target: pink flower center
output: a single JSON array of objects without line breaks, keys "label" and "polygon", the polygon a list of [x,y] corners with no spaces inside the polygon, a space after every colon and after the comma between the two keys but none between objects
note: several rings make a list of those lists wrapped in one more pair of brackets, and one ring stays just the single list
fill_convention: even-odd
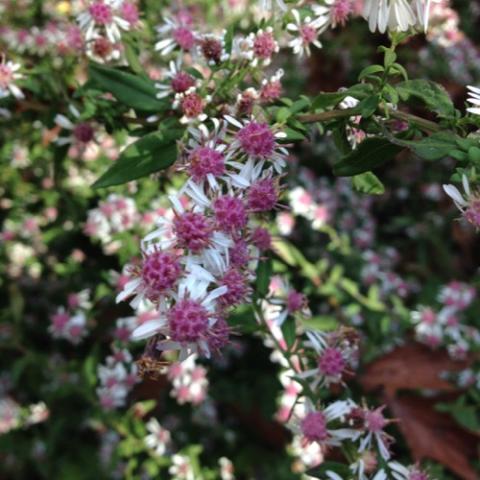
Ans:
[{"label": "pink flower center", "polygon": [[179,72],[172,78],[171,84],[173,91],[177,93],[183,93],[195,84],[195,81],[192,76],[184,72]]},{"label": "pink flower center", "polygon": [[206,217],[202,213],[187,212],[174,218],[174,229],[180,244],[180,246],[190,249],[192,252],[197,253],[206,247],[209,243],[212,231],[212,226]]},{"label": "pink flower center", "polygon": [[332,6],[330,15],[331,15],[332,24],[335,26],[338,24],[344,26],[349,16],[353,11],[353,7],[352,0],[336,0]]},{"label": "pink flower center", "polygon": [[73,131],[74,136],[77,141],[83,143],[87,143],[94,139],[94,130],[90,123],[83,122],[76,125]]},{"label": "pink flower center", "polygon": [[301,423],[301,430],[303,435],[308,442],[323,442],[328,438],[327,423],[325,416],[322,412],[309,412],[306,416]]},{"label": "pink flower center", "polygon": [[259,123],[252,121],[237,132],[237,138],[240,143],[242,149],[246,154],[258,157],[262,157],[265,158],[271,156],[275,148],[275,137],[269,127],[266,123]]},{"label": "pink flower center", "polygon": [[294,313],[301,310],[304,306],[306,301],[305,296],[301,293],[294,290],[292,290],[288,293],[287,300],[287,309],[289,313]]},{"label": "pink flower center", "polygon": [[381,409],[377,409],[371,411],[369,410],[364,413],[365,428],[369,431],[373,433],[379,433],[384,429],[387,424],[387,422],[385,418],[381,412]]},{"label": "pink flower center", "polygon": [[409,471],[408,480],[429,480],[429,476],[425,473],[416,469],[410,472]]},{"label": "pink flower center", "polygon": [[467,221],[477,228],[480,228],[480,199],[475,198],[473,199],[472,199],[467,210],[465,211],[464,215]]},{"label": "pink flower center", "polygon": [[179,342],[195,342],[205,337],[209,326],[209,313],[199,302],[189,299],[180,300],[167,314],[172,340]]},{"label": "pink flower center", "polygon": [[121,14],[122,18],[128,22],[132,26],[138,23],[139,19],[139,13],[137,7],[134,3],[128,2],[123,2],[121,6]]},{"label": "pink flower center", "polygon": [[261,88],[260,95],[261,99],[265,102],[269,102],[275,100],[281,96],[282,90],[282,86],[280,81],[273,81],[266,84]]},{"label": "pink flower center", "polygon": [[67,313],[63,312],[65,313],[59,313],[55,314],[52,318],[52,325],[55,330],[62,330],[69,321],[70,317]]},{"label": "pink flower center", "polygon": [[229,231],[244,228],[247,223],[247,216],[244,205],[240,199],[229,195],[225,195],[217,198],[214,203],[213,207],[217,223],[222,230]]},{"label": "pink flower center", "polygon": [[155,251],[144,258],[141,274],[143,282],[147,288],[147,296],[153,300],[157,299],[159,295],[172,288],[180,275],[181,269],[179,262],[172,254],[160,251]]},{"label": "pink flower center", "polygon": [[204,56],[208,61],[212,61],[217,64],[220,63],[223,49],[222,44],[218,39],[210,38],[206,38],[201,41],[201,49]]},{"label": "pink flower center", "polygon": [[187,94],[182,98],[181,103],[181,107],[182,111],[186,117],[193,118],[197,117],[203,112],[204,104],[202,97],[193,91],[192,93]]},{"label": "pink flower center", "polygon": [[111,53],[113,49],[113,45],[107,38],[103,37],[98,37],[94,42],[92,47],[93,53],[97,56],[101,58],[107,58]]},{"label": "pink flower center", "polygon": [[198,147],[192,151],[188,158],[189,162],[189,172],[196,182],[202,180],[210,173],[216,177],[223,175],[225,171],[224,157],[222,153],[209,147]]},{"label": "pink flower center", "polygon": [[318,360],[318,367],[320,372],[325,375],[335,377],[341,375],[345,367],[345,361],[341,351],[338,348],[328,347],[323,351]]},{"label": "pink flower center", "polygon": [[194,35],[191,30],[185,27],[178,27],[172,32],[174,39],[182,49],[187,51],[192,49],[195,43],[195,39]]},{"label": "pink flower center", "polygon": [[224,318],[220,317],[212,328],[209,333],[208,340],[208,344],[210,349],[214,351],[219,351],[227,345],[229,341],[230,332],[230,328],[228,324]]},{"label": "pink flower center", "polygon": [[317,36],[317,32],[315,28],[309,25],[304,25],[300,27],[300,34],[304,44],[308,45],[309,44],[316,40]]},{"label": "pink flower center", "polygon": [[248,251],[248,246],[244,239],[240,239],[235,242],[234,246],[229,249],[230,263],[234,266],[239,267],[243,267],[249,263],[250,257]]},{"label": "pink flower center", "polygon": [[272,33],[270,32],[264,32],[257,34],[253,45],[253,49],[256,56],[263,59],[267,59],[271,57],[277,48],[277,44]]},{"label": "pink flower center", "polygon": [[0,64],[0,87],[3,88],[7,88],[13,80],[13,74],[12,70],[8,66],[4,64]]},{"label": "pink flower center", "polygon": [[258,249],[262,251],[266,251],[270,249],[272,240],[269,231],[261,227],[257,227],[252,234],[252,242]]},{"label": "pink flower center", "polygon": [[243,302],[248,294],[249,289],[248,286],[248,281],[244,274],[242,274],[237,268],[230,268],[225,274],[220,282],[222,286],[227,286],[228,290],[219,300],[223,306],[232,306],[237,305]]},{"label": "pink flower center", "polygon": [[101,2],[96,2],[92,3],[89,7],[89,12],[95,23],[102,25],[106,25],[112,23],[112,11],[110,6],[105,4]]},{"label": "pink flower center", "polygon": [[265,178],[253,184],[249,189],[247,197],[247,202],[248,208],[254,212],[261,212],[268,211],[274,208],[278,200],[278,195],[275,183],[272,178]]}]

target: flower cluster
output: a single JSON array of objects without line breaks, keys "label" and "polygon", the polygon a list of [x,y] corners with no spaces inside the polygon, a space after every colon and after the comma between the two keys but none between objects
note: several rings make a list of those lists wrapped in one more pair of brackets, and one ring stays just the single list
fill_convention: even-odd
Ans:
[{"label": "flower cluster", "polygon": [[416,338],[423,343],[433,348],[445,346],[453,359],[464,359],[473,347],[477,347],[480,343],[480,332],[475,328],[464,323],[462,318],[475,298],[475,290],[468,285],[457,281],[453,281],[441,288],[437,298],[440,308],[429,306],[419,306],[417,310],[412,313],[412,320],[415,325]]},{"label": "flower cluster", "polygon": [[180,404],[191,403],[197,405],[203,402],[207,396],[208,386],[207,370],[195,362],[195,355],[191,355],[188,359],[183,362],[176,362],[169,365],[167,372],[167,378],[171,381],[172,387],[170,394]]},{"label": "flower cluster", "polygon": [[170,197],[174,212],[174,219],[163,218],[158,223],[158,229],[146,236],[142,243],[142,262],[131,267],[131,279],[117,299],[121,300],[133,296],[132,306],[137,306],[144,302],[151,302],[158,310],[158,318],[139,327],[133,334],[133,338],[140,339],[160,334],[167,339],[158,342],[158,348],[163,350],[180,349],[182,359],[193,353],[208,355],[224,346],[228,340],[229,328],[225,320],[229,309],[244,302],[249,298],[251,277],[261,254],[270,248],[270,234],[259,222],[262,217],[278,205],[280,192],[276,176],[285,166],[286,150],[277,142],[283,135],[259,120],[252,118],[240,121],[228,116],[226,120],[212,120],[213,130],[208,130],[205,125],[190,129],[190,138],[186,143],[183,154],[185,162],[182,168],[191,175],[179,194]]},{"label": "flower cluster", "polygon": [[50,321],[49,331],[53,338],[66,340],[75,345],[79,344],[88,333],[88,327],[87,320],[89,311],[91,307],[90,296],[89,290],[85,290],[78,293],[68,295],[68,302],[67,307],[59,307],[55,313],[51,316]]}]

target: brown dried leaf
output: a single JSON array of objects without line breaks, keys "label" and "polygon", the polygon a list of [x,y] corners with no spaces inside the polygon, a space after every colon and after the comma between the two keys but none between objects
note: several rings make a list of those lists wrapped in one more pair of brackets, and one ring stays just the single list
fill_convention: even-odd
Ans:
[{"label": "brown dried leaf", "polygon": [[466,431],[457,425],[450,415],[434,410],[434,405],[439,399],[423,398],[409,394],[408,396],[387,396],[386,400],[391,412],[399,421],[399,427],[402,432],[411,451],[413,458],[417,461],[427,458],[434,460],[442,464],[461,478],[465,480],[475,480],[479,478],[469,462],[478,457],[479,437],[473,433]]},{"label": "brown dried leaf", "polygon": [[393,396],[398,389],[425,389],[441,391],[455,391],[456,387],[449,382],[441,378],[441,374],[446,371],[451,372],[462,370],[466,368],[468,362],[453,361],[445,351],[434,351],[418,343],[412,343],[400,347],[369,364],[366,368],[365,372],[360,378],[360,382],[364,389],[368,391],[382,387],[389,396]]}]

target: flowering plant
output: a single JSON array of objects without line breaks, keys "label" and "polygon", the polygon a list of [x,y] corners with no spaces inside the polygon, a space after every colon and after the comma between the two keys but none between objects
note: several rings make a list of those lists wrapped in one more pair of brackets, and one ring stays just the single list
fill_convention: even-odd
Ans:
[{"label": "flowering plant", "polygon": [[[479,476],[473,461],[480,423],[478,416],[480,377],[477,360],[480,343],[474,239],[480,224],[480,197],[474,186],[478,180],[480,89],[469,85],[466,107],[436,80],[435,67],[460,72],[467,83],[478,81],[475,46],[459,28],[459,17],[447,1],[413,0],[224,1],[164,2],[113,0],[25,2],[25,15],[8,2],[2,7],[0,82],[1,150],[5,182],[2,187],[2,292],[6,296],[1,340],[8,363],[0,390],[0,433],[19,442],[21,454],[7,450],[3,464],[11,479],[34,475],[44,478],[155,478],[195,479],[300,478],[379,480],[473,479]],[[66,438],[76,432],[96,443],[71,449],[56,463]],[[332,63],[341,47],[346,52],[339,80]],[[449,218],[449,196],[460,213],[459,223]],[[448,422],[441,435],[431,426]],[[28,452],[43,463],[31,466]],[[364,39],[364,52],[353,44]]]}]

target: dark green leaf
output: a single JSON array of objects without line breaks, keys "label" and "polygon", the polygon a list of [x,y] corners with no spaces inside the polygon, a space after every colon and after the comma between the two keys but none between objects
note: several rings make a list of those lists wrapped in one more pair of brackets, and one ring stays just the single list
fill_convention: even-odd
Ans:
[{"label": "dark green leaf", "polygon": [[402,99],[407,100],[410,98],[419,99],[423,101],[429,109],[435,112],[440,116],[445,117],[453,117],[455,109],[451,99],[448,93],[443,86],[431,81],[422,79],[416,79],[402,82],[397,85],[397,91]]},{"label": "dark green leaf", "polygon": [[384,71],[384,67],[380,65],[370,65],[362,70],[359,75],[358,80],[359,78],[359,81],[365,78],[365,77],[373,75],[377,73],[383,73]]},{"label": "dark green leaf", "polygon": [[376,175],[369,171],[352,177],[352,183],[355,189],[360,192],[368,194],[380,195],[384,193],[385,189],[383,184]]},{"label": "dark green leaf", "polygon": [[183,131],[178,129],[154,132],[149,134],[127,147],[107,172],[104,173],[95,183],[93,187],[98,188],[122,184],[138,178],[143,177],[168,167],[175,162],[177,155],[177,151],[176,140],[182,135]]},{"label": "dark green leaf", "polygon": [[295,319],[292,317],[287,317],[287,318],[282,325],[281,329],[282,331],[283,336],[288,347],[290,347],[294,344],[296,337],[296,328]]},{"label": "dark green leaf", "polygon": [[380,99],[377,95],[373,95],[373,96],[368,97],[363,100],[359,103],[357,107],[359,110],[363,118],[367,118],[374,114],[377,109]]},{"label": "dark green leaf", "polygon": [[451,151],[458,150],[457,145],[456,138],[452,133],[444,132],[438,132],[424,138],[418,142],[408,142],[412,150],[419,156],[427,160],[437,160],[445,157],[449,155]]},{"label": "dark green leaf", "polygon": [[91,64],[89,68],[89,76],[96,87],[112,94],[118,101],[127,106],[134,109],[145,112],[158,112],[166,110],[169,104],[156,98],[156,90],[152,81],[142,76],[137,76],[121,70],[107,67],[96,64]]},{"label": "dark green leaf", "polygon": [[394,158],[402,149],[402,148],[389,142],[388,140],[377,137],[372,137],[365,140],[354,150],[349,154],[341,159],[333,168],[335,175],[340,176],[354,176],[374,169],[386,162]]},{"label": "dark green leaf", "polygon": [[270,278],[272,274],[272,263],[270,258],[259,261],[259,263],[256,272],[256,291],[257,295],[261,298],[266,296],[268,292],[270,282]]}]

